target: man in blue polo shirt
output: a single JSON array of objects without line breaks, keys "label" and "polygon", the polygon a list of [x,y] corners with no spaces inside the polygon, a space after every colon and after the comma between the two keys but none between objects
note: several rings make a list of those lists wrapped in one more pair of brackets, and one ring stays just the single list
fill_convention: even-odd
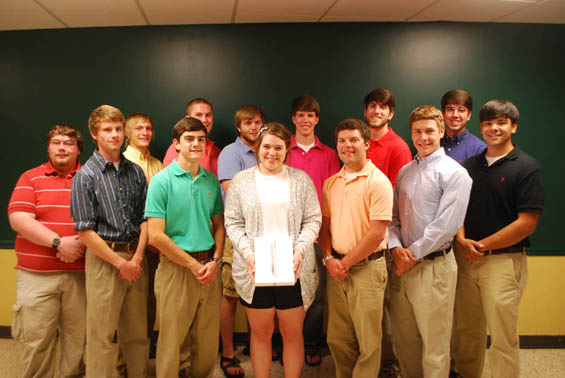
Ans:
[{"label": "man in blue polo shirt", "polygon": [[175,147],[179,152],[179,156],[168,167],[152,178],[148,191],[146,209],[148,225],[149,242],[161,252],[160,264],[155,277],[155,291],[158,307],[160,330],[157,346],[156,369],[157,377],[206,377],[212,374],[217,355],[220,320],[221,281],[218,272],[221,267],[225,233],[223,222],[223,207],[218,180],[215,175],[200,166],[199,161],[205,149],[207,132],[202,122],[194,118],[183,118],[174,126],[173,133]]},{"label": "man in blue polo shirt", "polygon": [[[224,195],[227,191],[231,180],[238,172],[252,167],[256,165],[254,146],[259,131],[264,124],[264,115],[260,108],[253,105],[244,105],[235,112],[234,121],[239,134],[235,142],[228,145],[221,151],[218,160],[218,176]],[[235,356],[233,342],[233,328],[238,297],[231,274],[231,267],[233,255],[233,247],[230,240],[226,238],[224,254],[224,266],[222,273],[223,294],[221,308],[221,328],[222,346],[221,367],[225,374],[237,377],[244,377],[244,372]]]},{"label": "man in blue polo shirt", "polygon": [[444,149],[446,154],[456,160],[459,164],[463,164],[469,157],[476,155],[482,152],[486,149],[486,144],[476,136],[470,133],[466,126],[472,115],[472,98],[468,91],[460,89],[453,89],[444,94],[441,100],[441,106],[446,128],[445,129],[445,135],[441,140],[441,145]]},{"label": "man in blue polo shirt", "polygon": [[489,362],[493,377],[519,377],[519,358],[518,315],[519,303],[527,282],[527,261],[525,249],[530,243],[528,238],[535,230],[544,205],[544,186],[542,169],[539,162],[512,144],[512,135],[517,131],[519,115],[518,109],[511,102],[502,100],[490,100],[480,110],[481,133],[487,144],[486,151],[467,160],[464,165],[473,180],[469,204],[464,225],[456,236],[458,273],[458,282],[455,304],[456,329],[458,340],[455,362],[456,369],[462,377],[481,377],[483,372],[487,323],[491,339],[491,345],[488,352]]}]

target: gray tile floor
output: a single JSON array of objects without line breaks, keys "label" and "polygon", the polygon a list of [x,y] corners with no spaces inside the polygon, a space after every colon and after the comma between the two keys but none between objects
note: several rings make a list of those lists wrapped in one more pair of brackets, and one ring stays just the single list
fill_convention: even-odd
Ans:
[{"label": "gray tile floor", "polygon": [[[521,378],[565,378],[565,349],[522,349],[520,353],[521,363]],[[22,351],[21,345],[13,340],[9,339],[0,339],[0,377],[5,378],[14,378],[21,377],[22,371],[20,356]],[[301,376],[306,378],[313,377],[331,378],[335,376],[333,363],[330,355],[324,356],[322,365],[314,368],[305,365]],[[242,365],[246,373],[246,377],[254,377],[249,357],[241,353],[242,347],[239,347],[236,356],[242,361]],[[283,367],[279,362],[273,362],[271,370],[271,377],[276,378],[284,376]],[[218,365],[213,374],[212,378],[220,378],[225,377]],[[483,377],[490,377],[490,372],[487,359],[485,370]]]}]

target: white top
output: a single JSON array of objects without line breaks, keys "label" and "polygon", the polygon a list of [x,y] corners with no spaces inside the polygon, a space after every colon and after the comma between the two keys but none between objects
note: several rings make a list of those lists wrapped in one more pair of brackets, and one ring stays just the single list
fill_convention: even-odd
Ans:
[{"label": "white top", "polygon": [[290,198],[289,175],[287,167],[283,167],[283,171],[275,175],[265,175],[260,172],[259,169],[255,170],[255,181],[263,218],[263,236],[275,237],[280,236],[289,236],[288,223],[288,214],[290,207]]},{"label": "white top", "polygon": [[315,144],[315,140],[312,144],[308,145],[303,144],[296,142],[297,146],[304,150],[305,152],[309,152],[309,151]]},{"label": "white top", "polygon": [[503,155],[494,157],[489,157],[485,155],[486,160],[489,167],[497,161],[506,156],[508,154]]}]

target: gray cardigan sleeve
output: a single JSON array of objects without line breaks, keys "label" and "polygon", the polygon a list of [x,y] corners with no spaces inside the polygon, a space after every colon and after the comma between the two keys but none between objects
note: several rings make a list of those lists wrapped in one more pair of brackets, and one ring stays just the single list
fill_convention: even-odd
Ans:
[{"label": "gray cardigan sleeve", "polygon": [[244,205],[244,195],[243,191],[245,188],[243,177],[240,171],[231,181],[226,196],[226,200],[224,214],[224,222],[227,234],[235,247],[235,251],[241,253],[245,259],[254,255],[252,241],[247,235],[245,225],[246,227],[243,207]]}]

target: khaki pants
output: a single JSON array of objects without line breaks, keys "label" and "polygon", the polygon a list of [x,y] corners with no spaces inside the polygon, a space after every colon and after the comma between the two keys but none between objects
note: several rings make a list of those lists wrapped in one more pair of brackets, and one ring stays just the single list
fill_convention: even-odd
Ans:
[{"label": "khaki pants", "polygon": [[450,337],[452,332],[453,312],[457,275],[457,268],[453,252],[430,260],[423,260],[400,277],[395,274],[391,277],[391,307],[393,339],[403,378],[444,378],[448,376],[450,367]]},{"label": "khaki pants", "polygon": [[[143,272],[140,278],[131,284],[126,280],[118,277],[118,271],[110,264],[101,259],[88,249],[86,256],[87,332],[86,355],[87,377],[97,378],[104,377],[117,377],[116,362],[118,355],[118,345],[113,343],[114,335],[117,329],[119,345],[126,363],[129,378],[145,377],[148,359],[147,318],[147,266],[144,259],[142,266]],[[122,252],[115,252],[125,259],[130,259],[133,254]]]},{"label": "khaki pants", "polygon": [[337,378],[363,378],[378,375],[381,359],[381,346],[382,332],[381,328],[384,292],[387,280],[386,264],[384,258],[371,261],[365,260],[351,267],[346,279],[342,281],[338,281],[327,275],[327,291],[329,315],[328,322],[327,340],[335,365]]},{"label": "khaki pants", "polygon": [[191,271],[169,260],[165,255],[161,255],[161,260],[155,276],[155,291],[157,302],[160,330],[157,346],[156,365],[157,378],[174,378],[178,377],[179,370],[190,367],[190,377],[207,377],[212,374],[218,353],[220,326],[221,281],[220,272],[217,272],[215,279],[209,286],[203,287],[196,279]]},{"label": "khaki pants", "polygon": [[12,328],[12,334],[15,339],[23,343],[24,349],[22,357],[24,368],[22,377],[53,377],[57,343],[60,342],[60,348],[59,377],[75,377],[84,375],[83,357],[85,344],[85,313],[86,309],[85,294],[84,272],[70,272],[38,273],[19,269],[16,275],[17,302],[14,306],[14,316]]},{"label": "khaki pants", "polygon": [[488,352],[489,362],[493,377],[519,377],[519,340],[517,328],[519,304],[527,281],[527,258],[525,253],[511,253],[498,255],[488,255],[476,262],[469,264],[462,256],[457,255],[459,270],[455,308],[456,328],[458,339],[457,351],[455,357],[455,365],[458,372],[464,377],[481,377],[483,369],[486,343],[486,331],[487,325],[491,336],[491,345]]}]

